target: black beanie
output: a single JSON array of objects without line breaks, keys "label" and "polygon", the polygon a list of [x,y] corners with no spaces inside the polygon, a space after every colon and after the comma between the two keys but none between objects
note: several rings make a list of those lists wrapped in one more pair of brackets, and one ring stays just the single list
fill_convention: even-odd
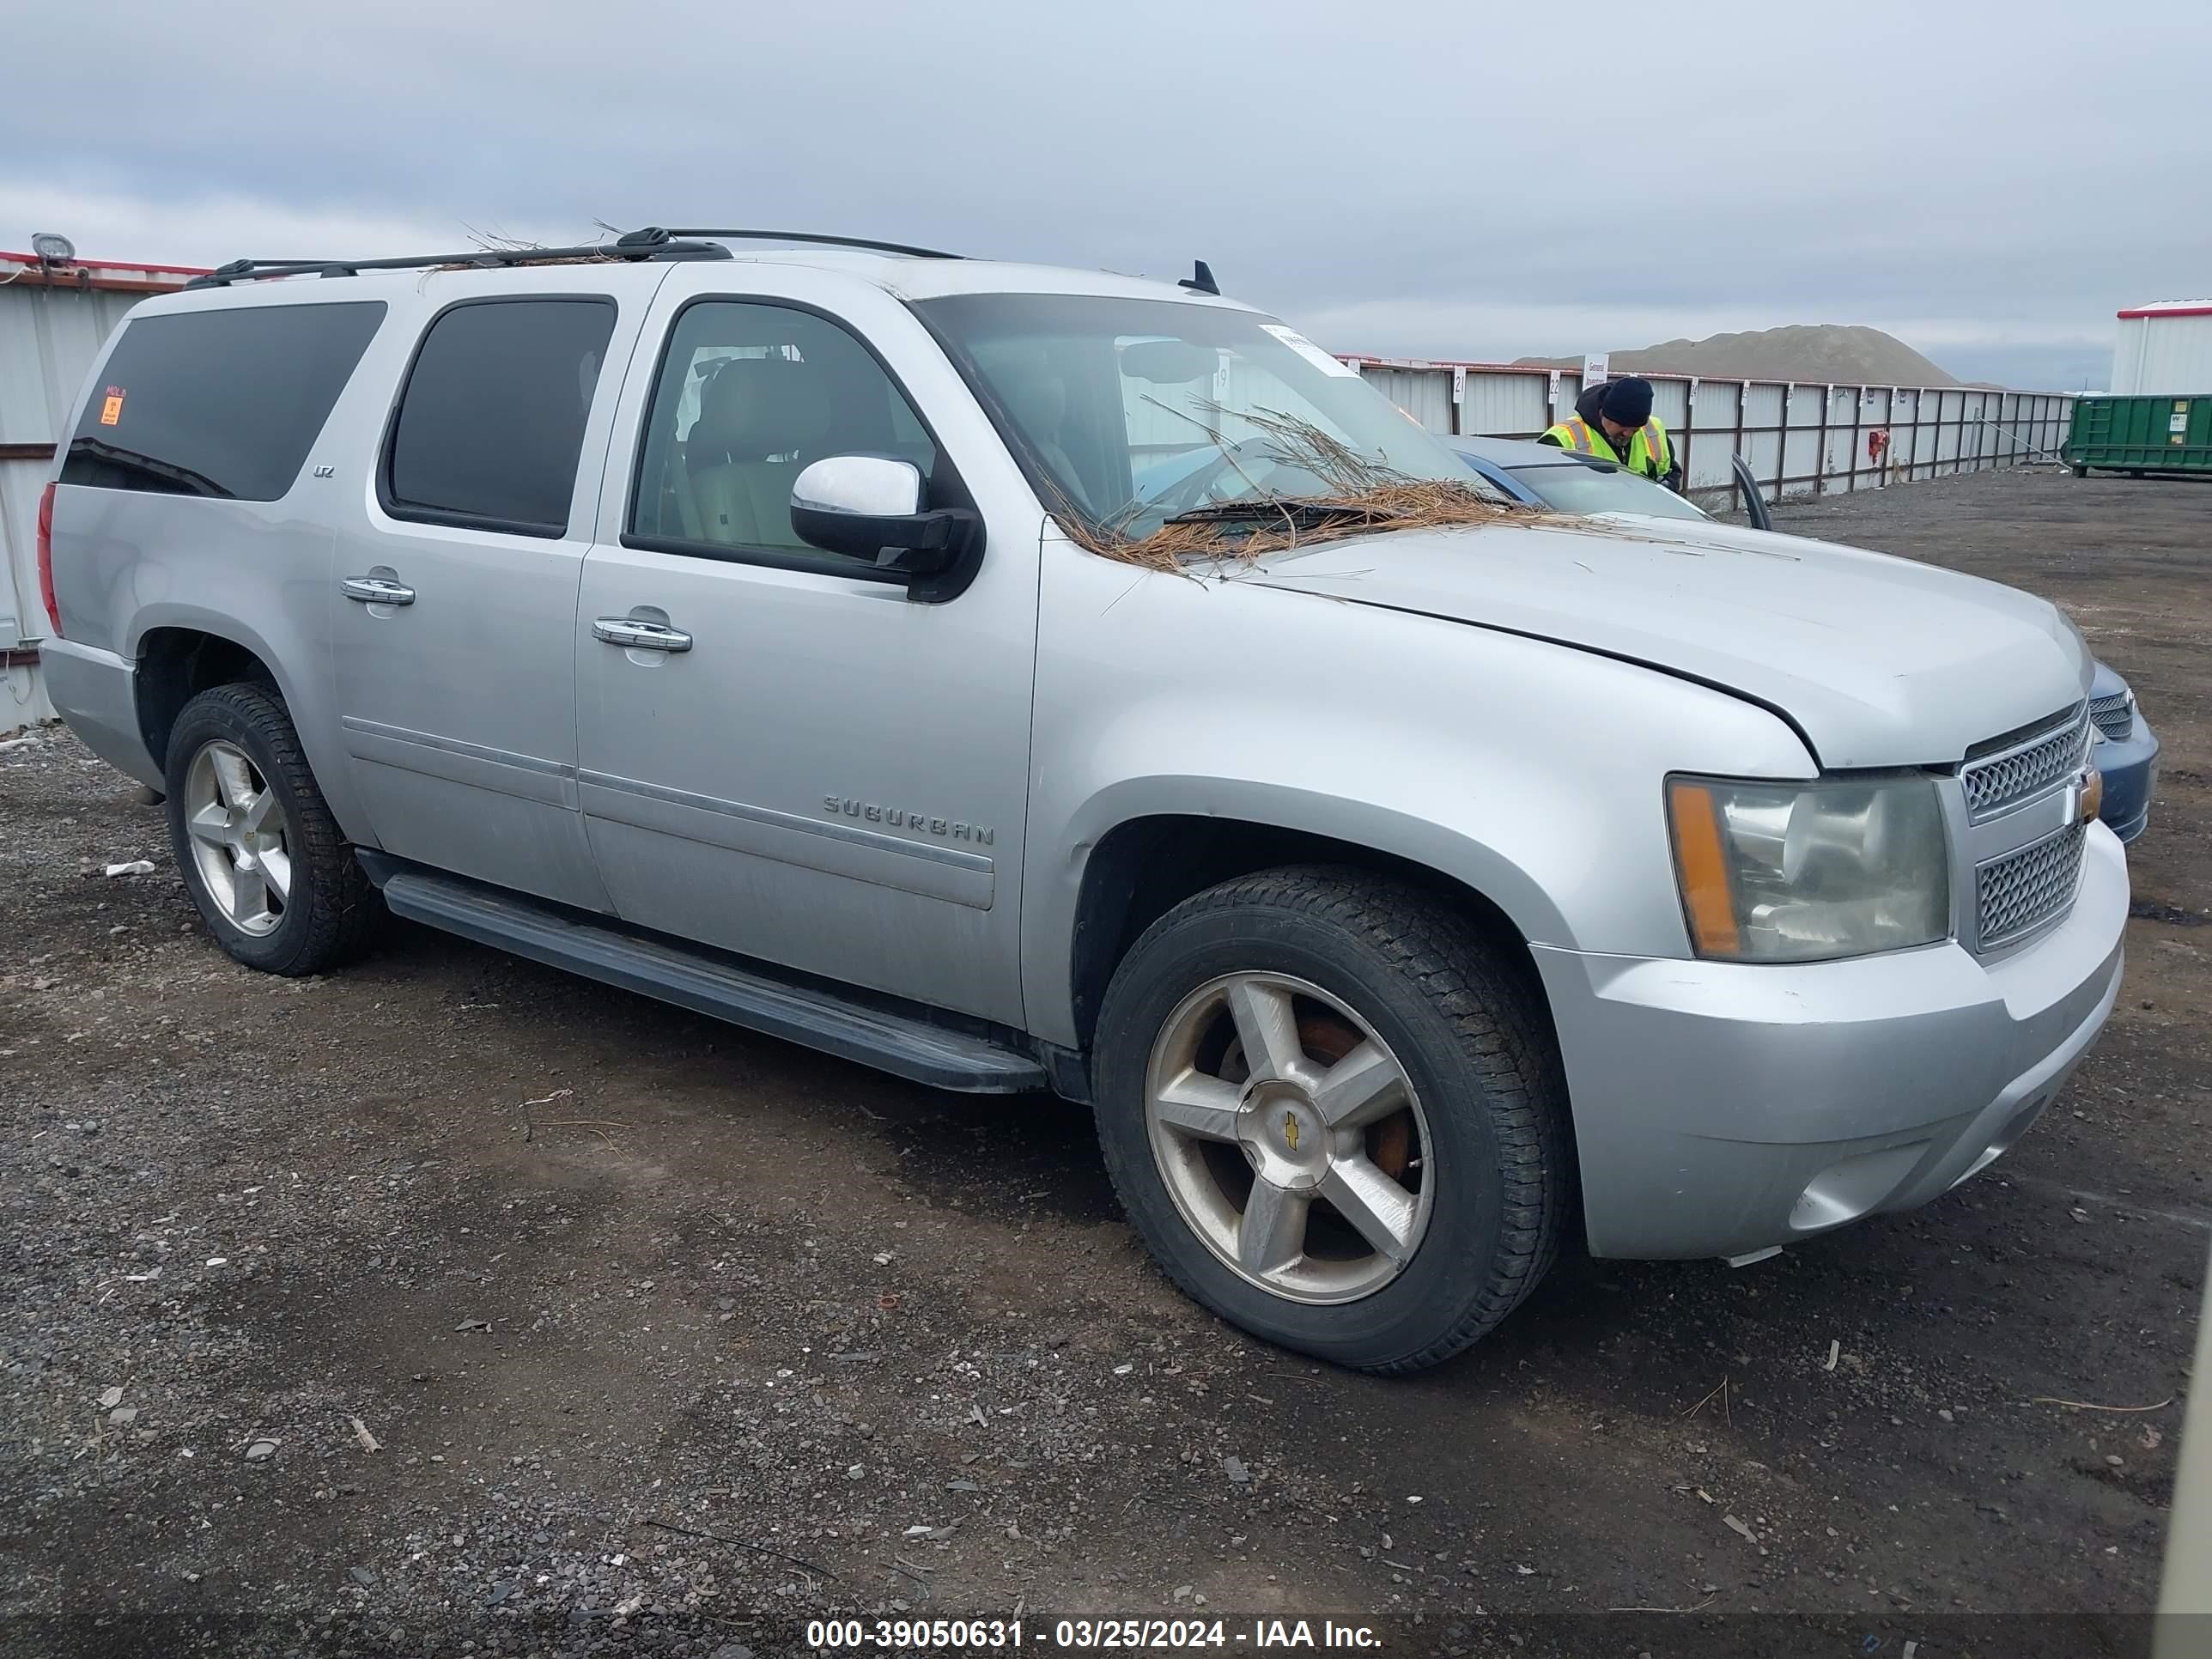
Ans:
[{"label": "black beanie", "polygon": [[1604,416],[1625,427],[1639,428],[1650,420],[1655,395],[1650,382],[1638,376],[1609,380],[1604,386],[1601,410]]}]

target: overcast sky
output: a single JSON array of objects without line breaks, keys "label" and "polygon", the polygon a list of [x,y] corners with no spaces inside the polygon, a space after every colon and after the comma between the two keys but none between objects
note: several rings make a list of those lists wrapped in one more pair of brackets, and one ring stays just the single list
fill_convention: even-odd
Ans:
[{"label": "overcast sky", "polygon": [[86,256],[183,263],[439,251],[478,231],[571,241],[609,223],[739,223],[873,235],[986,254],[1178,276],[1205,256],[1231,294],[1287,316],[1333,350],[1486,359],[1608,349],[1786,323],[1864,323],[1890,330],[1963,377],[2063,389],[2104,383],[2117,307],[2212,291],[2212,4],[2135,11],[2067,0],[1802,5],[1792,0],[1497,6],[1468,0],[814,0],[683,5],[568,0],[356,0],[340,8],[283,0],[82,1],[10,9],[0,146],[0,248],[58,230]]}]

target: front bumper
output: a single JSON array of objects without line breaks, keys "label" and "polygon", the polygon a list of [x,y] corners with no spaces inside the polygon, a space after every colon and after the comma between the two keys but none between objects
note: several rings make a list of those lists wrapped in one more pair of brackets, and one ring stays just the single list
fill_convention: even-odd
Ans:
[{"label": "front bumper", "polygon": [[1534,951],[1550,999],[1568,1075],[1589,1248],[1598,1256],[1665,1258],[1736,1255],[1797,1241],[1867,1215],[1922,1205],[1983,1168],[2011,1145],[2049,1103],[2099,1032],[2118,995],[2129,893],[2124,855],[2117,839],[2103,825],[2091,827],[2075,905],[2060,927],[2013,953],[1982,961],[1955,943],[1842,962],[1790,966],[1613,957],[1539,947]]},{"label": "front bumper", "polygon": [[2154,795],[2160,741],[2138,709],[2130,737],[2122,741],[2099,740],[2091,758],[2104,777],[2104,798],[2100,817],[2124,842],[2132,842],[2145,830]]}]

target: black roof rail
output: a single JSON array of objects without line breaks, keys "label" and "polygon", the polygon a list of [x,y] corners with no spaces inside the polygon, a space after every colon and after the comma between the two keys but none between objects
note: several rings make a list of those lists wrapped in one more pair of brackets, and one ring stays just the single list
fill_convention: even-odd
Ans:
[{"label": "black roof rail", "polygon": [[853,248],[925,258],[960,259],[967,256],[944,251],[885,241],[818,234],[748,229],[714,229],[679,228],[667,233],[676,237],[764,240]]},{"label": "black roof rail", "polygon": [[462,252],[358,260],[234,260],[184,285],[188,289],[222,287],[235,282],[313,274],[325,277],[347,276],[370,270],[392,270],[453,266],[499,269],[538,264],[598,260],[612,261],[728,259],[729,251],[717,242],[683,240],[688,234],[649,228],[620,235],[611,242],[563,247],[478,248]]}]

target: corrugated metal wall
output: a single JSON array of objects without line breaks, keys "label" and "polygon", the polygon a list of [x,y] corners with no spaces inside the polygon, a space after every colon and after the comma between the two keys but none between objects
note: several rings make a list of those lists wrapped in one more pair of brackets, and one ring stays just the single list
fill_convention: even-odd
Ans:
[{"label": "corrugated metal wall", "polygon": [[[35,267],[0,261],[0,651],[42,635],[47,628],[35,571],[36,508],[63,423],[103,342],[143,293],[41,281]],[[5,694],[0,696],[0,730],[52,715],[34,665],[12,662],[5,671]]]},{"label": "corrugated metal wall", "polygon": [[[1731,456],[1742,454],[1770,499],[1852,489],[2052,459],[2069,427],[2073,399],[2065,395],[1978,390],[1708,379],[1652,374],[1655,414],[1668,427],[1689,491],[1713,506],[1733,489]],[[1582,386],[1577,374],[1540,368],[1347,356],[1391,400],[1438,434],[1533,438],[1571,410]]]},{"label": "corrugated metal wall", "polygon": [[1452,383],[1449,375],[1438,375],[1433,372],[1389,367],[1379,367],[1363,372],[1364,377],[1394,403],[1431,430],[1446,429],[1450,417]]},{"label": "corrugated metal wall", "polygon": [[2201,396],[2212,392],[2212,301],[2205,301],[2203,310],[2179,310],[2163,314],[2120,317],[2110,389],[2114,395]]}]

